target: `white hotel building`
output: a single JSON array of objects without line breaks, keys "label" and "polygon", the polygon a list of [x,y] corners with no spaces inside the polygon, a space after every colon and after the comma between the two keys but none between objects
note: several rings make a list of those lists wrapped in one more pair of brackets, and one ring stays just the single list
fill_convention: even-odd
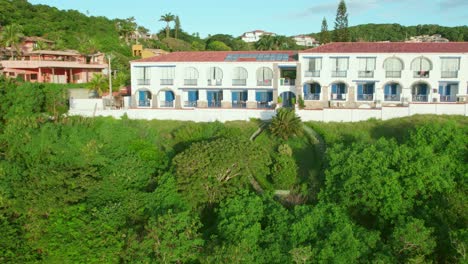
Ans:
[{"label": "white hotel building", "polygon": [[407,106],[411,104],[435,104],[439,103],[458,104],[466,102],[467,98],[468,70],[468,42],[456,43],[332,43],[303,51],[248,51],[218,52],[176,52],[161,56],[138,60],[131,62],[131,73],[132,95],[131,108],[195,109],[210,108],[229,109],[234,108],[263,109],[272,109],[278,106],[289,106],[299,100],[299,95],[304,101],[305,109],[352,108],[379,108],[387,106]]}]

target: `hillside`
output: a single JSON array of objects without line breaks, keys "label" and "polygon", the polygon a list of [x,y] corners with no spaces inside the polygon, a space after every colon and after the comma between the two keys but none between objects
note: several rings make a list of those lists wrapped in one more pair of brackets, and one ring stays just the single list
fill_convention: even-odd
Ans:
[{"label": "hillside", "polygon": [[[403,41],[413,36],[439,34],[451,41],[468,41],[468,26],[448,27],[436,25],[427,25],[405,26],[397,24],[364,24],[362,25],[353,26],[348,28],[350,33],[351,39],[353,41]],[[310,34],[311,35],[317,37],[319,32]],[[333,34],[333,30],[329,31]]]}]

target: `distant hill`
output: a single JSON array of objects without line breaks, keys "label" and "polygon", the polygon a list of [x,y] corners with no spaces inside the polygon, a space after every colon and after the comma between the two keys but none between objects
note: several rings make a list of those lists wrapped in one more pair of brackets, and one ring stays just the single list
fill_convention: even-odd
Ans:
[{"label": "distant hill", "polygon": [[[451,41],[468,41],[468,26],[447,27],[436,25],[403,26],[398,24],[365,24],[349,27],[350,36],[352,41],[403,41],[410,38],[411,36],[428,35],[439,34]],[[317,37],[319,33],[313,33],[309,35]]]}]

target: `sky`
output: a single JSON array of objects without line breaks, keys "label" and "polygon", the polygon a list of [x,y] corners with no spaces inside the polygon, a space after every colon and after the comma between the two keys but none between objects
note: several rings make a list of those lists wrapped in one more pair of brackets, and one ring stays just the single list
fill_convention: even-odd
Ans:
[{"label": "sky", "polygon": [[[73,0],[28,0],[33,4],[44,4],[64,10],[74,9],[91,16],[104,16],[110,18],[122,18],[135,17],[137,23],[147,28],[154,33],[165,27],[165,23],[159,20],[161,15],[169,13],[179,16],[182,29],[190,34],[198,32],[201,37],[206,37],[210,34],[229,34],[237,37],[248,31],[257,30],[263,30],[287,36],[320,32],[322,18],[327,18],[329,29],[333,29],[336,12],[339,0],[232,0],[228,1],[214,0]],[[347,0],[349,26],[371,23],[397,23],[405,26],[423,24],[437,24],[445,26],[459,26],[468,24],[468,0]]]}]

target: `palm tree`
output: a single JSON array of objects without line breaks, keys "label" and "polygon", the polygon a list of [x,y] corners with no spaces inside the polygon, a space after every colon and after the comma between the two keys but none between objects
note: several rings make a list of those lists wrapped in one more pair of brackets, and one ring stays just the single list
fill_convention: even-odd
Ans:
[{"label": "palm tree", "polygon": [[24,36],[22,32],[23,30],[22,26],[21,26],[17,24],[12,24],[4,27],[1,33],[1,38],[2,44],[6,47],[10,47],[10,51],[11,57],[12,59],[14,56],[14,52],[15,50],[18,54],[18,45],[23,37]]},{"label": "palm tree", "polygon": [[274,37],[270,35],[263,35],[259,38],[261,39],[255,43],[255,46],[257,50],[273,50],[274,46],[275,46]]},{"label": "palm tree", "polygon": [[277,112],[276,116],[272,119],[270,124],[269,129],[273,135],[281,138],[286,140],[290,137],[295,135],[297,136],[302,135],[303,131],[303,126],[300,118],[295,114],[294,110],[285,108],[280,108]]},{"label": "palm tree", "polygon": [[89,88],[95,92],[100,96],[102,95],[103,89],[107,84],[106,80],[102,74],[94,74],[92,78],[88,84],[88,88]]},{"label": "palm tree", "polygon": [[160,20],[158,21],[163,21],[167,23],[166,28],[166,38],[169,38],[170,26],[170,22],[174,21],[175,20],[175,16],[173,14],[169,13],[166,14],[161,16]]}]

